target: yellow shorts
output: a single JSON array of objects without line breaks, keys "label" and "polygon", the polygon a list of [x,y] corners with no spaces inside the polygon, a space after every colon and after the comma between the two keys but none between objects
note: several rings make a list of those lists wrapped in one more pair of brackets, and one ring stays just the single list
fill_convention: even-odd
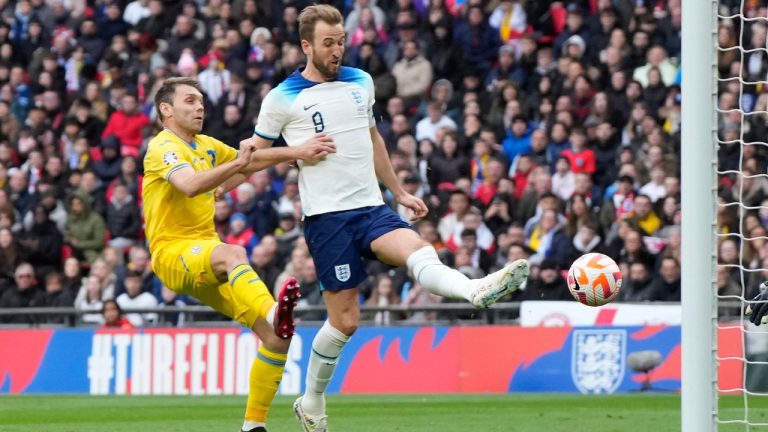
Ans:
[{"label": "yellow shorts", "polygon": [[249,293],[235,294],[229,281],[219,281],[211,266],[211,254],[216,247],[224,243],[218,240],[179,240],[159,247],[152,256],[152,267],[154,272],[166,286],[177,293],[191,295],[230,318],[234,319],[251,329],[258,318],[258,311],[240,301],[251,297]]}]

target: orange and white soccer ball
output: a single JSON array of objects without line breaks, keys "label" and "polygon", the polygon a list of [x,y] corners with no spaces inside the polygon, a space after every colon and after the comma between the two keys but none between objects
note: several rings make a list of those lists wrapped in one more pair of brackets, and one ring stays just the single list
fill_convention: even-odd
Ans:
[{"label": "orange and white soccer ball", "polygon": [[588,306],[601,306],[613,300],[620,291],[622,283],[622,274],[617,264],[612,258],[600,253],[588,253],[575,260],[569,270],[567,277],[568,288],[575,299]]}]

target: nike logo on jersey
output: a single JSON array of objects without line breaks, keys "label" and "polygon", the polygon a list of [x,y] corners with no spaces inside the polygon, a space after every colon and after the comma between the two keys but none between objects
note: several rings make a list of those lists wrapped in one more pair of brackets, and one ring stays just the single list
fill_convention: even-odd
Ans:
[{"label": "nike logo on jersey", "polygon": [[303,109],[306,111],[319,104],[317,103],[309,105],[305,105],[304,104]]}]

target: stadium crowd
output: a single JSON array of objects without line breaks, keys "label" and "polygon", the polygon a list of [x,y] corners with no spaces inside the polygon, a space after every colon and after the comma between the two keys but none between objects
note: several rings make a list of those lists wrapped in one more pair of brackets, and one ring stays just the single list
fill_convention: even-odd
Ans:
[{"label": "stadium crowd", "polygon": [[[530,258],[534,270],[526,287],[508,300],[570,300],[564,274],[574,258],[595,250],[612,256],[621,266],[625,280],[619,301],[680,301],[680,0],[617,0],[549,1],[417,0],[338,0],[330,2],[343,11],[348,40],[344,64],[366,70],[376,83],[376,117],[396,171],[408,191],[424,198],[432,211],[414,228],[440,251],[442,260],[476,278],[519,258]],[[0,307],[71,306],[92,312],[83,321],[102,324],[101,308],[111,298],[122,308],[179,305],[195,301],[177,296],[154,276],[143,235],[141,209],[142,159],[149,138],[159,131],[152,96],[165,78],[178,75],[197,77],[207,95],[205,132],[233,146],[251,135],[263,96],[303,64],[296,18],[306,1],[256,0],[0,0]],[[301,280],[303,303],[322,304],[314,268],[302,235],[297,171],[288,163],[258,173],[216,205],[215,223],[222,240],[245,246],[255,269],[271,288],[289,274]],[[743,123],[737,112],[721,115],[721,169],[765,173],[765,148],[730,144],[742,135],[766,136],[762,115]],[[375,305],[426,304],[441,301],[414,284],[405,272],[372,263],[361,303]],[[720,198],[727,203],[743,197],[747,205],[767,204],[768,182],[763,178],[739,180],[730,174],[721,176]],[[720,77],[738,76],[743,71],[755,82],[767,77],[768,55],[757,49],[745,56],[743,69],[736,51],[720,52]],[[738,263],[742,247],[745,267],[768,268],[768,244],[761,239],[743,243],[727,237],[719,245],[722,262]],[[724,207],[719,218],[721,232],[765,237],[768,212],[762,211],[739,218],[734,207]],[[735,84],[721,88],[720,108],[766,109],[768,97],[758,85],[743,95]],[[720,293],[741,295],[739,271],[723,266],[717,275]],[[767,27],[759,20],[744,30],[747,46],[765,47]],[[735,46],[740,29],[725,20],[717,33],[721,46]],[[126,315],[133,326],[155,321],[155,314]],[[368,318],[382,324],[401,318],[394,313],[380,312]],[[765,16],[765,2],[749,1],[744,5]],[[11,322],[28,322],[33,319],[22,314],[3,318]],[[429,320],[430,314],[417,314],[409,319]],[[745,273],[747,279],[768,275]],[[409,210],[397,208],[404,219]]]}]

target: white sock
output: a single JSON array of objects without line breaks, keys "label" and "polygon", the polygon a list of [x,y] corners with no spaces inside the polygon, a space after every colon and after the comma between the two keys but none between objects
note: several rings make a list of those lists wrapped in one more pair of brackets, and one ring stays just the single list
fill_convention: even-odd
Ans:
[{"label": "white sock", "polygon": [[278,307],[278,302],[275,302],[275,303],[272,308],[268,312],[266,317],[266,321],[274,328],[274,320],[276,312],[276,308]]},{"label": "white sock", "polygon": [[327,320],[314,338],[308,366],[306,381],[306,390],[302,400],[302,407],[304,411],[313,416],[324,415],[325,411],[325,391],[336,367],[341,351],[350,338],[335,328]]},{"label": "white sock", "polygon": [[248,432],[255,428],[260,426],[262,427],[266,427],[266,424],[263,422],[257,422],[245,420],[242,427],[242,431]]},{"label": "white sock", "polygon": [[434,247],[430,246],[425,246],[410,255],[407,259],[407,265],[414,278],[426,289],[430,292],[444,297],[470,300],[470,296],[472,292],[474,285],[470,279],[460,272],[445,265],[441,262]]}]

